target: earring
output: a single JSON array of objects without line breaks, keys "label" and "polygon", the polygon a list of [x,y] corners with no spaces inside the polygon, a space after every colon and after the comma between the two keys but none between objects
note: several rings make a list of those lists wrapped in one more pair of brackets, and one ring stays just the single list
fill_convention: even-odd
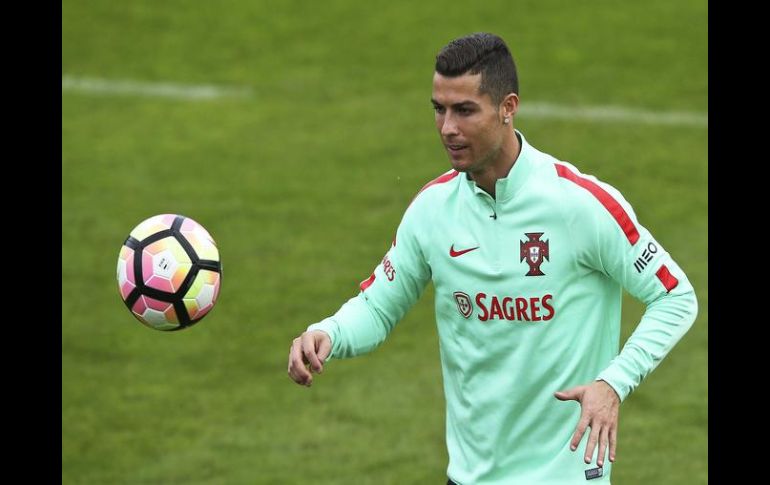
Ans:
[{"label": "earring", "polygon": [[509,118],[505,117],[507,118],[504,118],[504,122],[505,124],[509,123]]}]

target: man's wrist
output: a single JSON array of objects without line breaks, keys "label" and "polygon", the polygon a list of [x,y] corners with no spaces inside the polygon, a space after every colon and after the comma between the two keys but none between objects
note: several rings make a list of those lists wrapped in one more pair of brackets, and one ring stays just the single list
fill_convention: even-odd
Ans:
[{"label": "man's wrist", "polygon": [[599,378],[594,382],[597,382],[602,383],[612,391],[617,399],[618,399],[618,402],[622,402],[622,400],[620,394],[615,388],[614,386],[604,379],[600,378]]}]

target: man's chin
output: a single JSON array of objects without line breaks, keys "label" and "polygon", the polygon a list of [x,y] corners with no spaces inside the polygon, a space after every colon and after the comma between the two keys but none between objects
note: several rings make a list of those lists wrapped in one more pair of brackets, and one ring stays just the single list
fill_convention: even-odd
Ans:
[{"label": "man's chin", "polygon": [[449,159],[452,167],[455,171],[462,172],[468,172],[472,166],[471,162],[465,159],[453,159],[450,155]]}]

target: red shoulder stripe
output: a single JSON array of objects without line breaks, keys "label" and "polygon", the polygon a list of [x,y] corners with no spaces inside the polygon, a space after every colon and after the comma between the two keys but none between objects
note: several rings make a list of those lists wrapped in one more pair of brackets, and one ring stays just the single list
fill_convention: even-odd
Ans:
[{"label": "red shoulder stripe", "polygon": [[458,176],[460,172],[453,170],[450,172],[442,175],[424,185],[417,195],[431,186],[447,182]]},{"label": "red shoulder stripe", "polygon": [[[413,198],[410,202],[409,206],[418,195],[429,187],[435,185],[447,182],[458,176],[461,173],[453,169],[451,172],[443,174],[440,176],[424,185],[420,190]],[[395,235],[392,244],[394,246],[396,246],[396,238]]]},{"label": "red shoulder stripe", "polygon": [[555,164],[557,172],[559,176],[568,180],[589,191],[605,208],[610,213],[621,228],[632,246],[638,241],[640,237],[637,229],[629,216],[617,200],[616,200],[600,186],[587,178],[580,177],[563,165],[559,164]]}]

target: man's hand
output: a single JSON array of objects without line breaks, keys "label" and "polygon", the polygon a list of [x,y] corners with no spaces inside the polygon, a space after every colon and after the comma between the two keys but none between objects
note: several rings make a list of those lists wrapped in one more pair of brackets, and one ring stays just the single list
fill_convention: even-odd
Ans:
[{"label": "man's hand", "polygon": [[313,379],[311,371],[320,374],[323,370],[323,362],[331,351],[331,340],[327,333],[319,330],[313,330],[315,331],[305,332],[294,340],[290,349],[288,365],[288,373],[291,379],[300,384],[310,387]]},{"label": "man's hand", "polygon": [[605,382],[600,380],[587,385],[577,386],[565,391],[558,391],[553,395],[558,399],[563,401],[572,400],[578,401],[581,406],[581,416],[570,444],[572,452],[576,449],[588,426],[591,430],[586,448],[584,459],[586,463],[590,463],[598,440],[599,448],[597,463],[599,467],[603,466],[605,453],[609,444],[609,461],[614,463],[616,450],[618,417],[620,399],[614,389]]}]

